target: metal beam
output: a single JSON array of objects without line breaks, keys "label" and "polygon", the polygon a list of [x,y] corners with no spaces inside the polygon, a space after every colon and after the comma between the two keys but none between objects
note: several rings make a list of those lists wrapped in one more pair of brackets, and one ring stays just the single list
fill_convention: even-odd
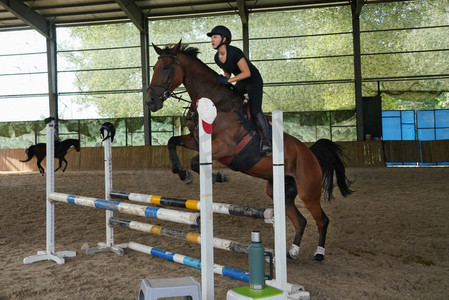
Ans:
[{"label": "metal beam", "polygon": [[237,3],[238,11],[242,24],[242,29],[243,47],[243,51],[245,55],[249,58],[249,33],[248,22],[249,20],[248,11],[245,5],[244,0],[237,0]]},{"label": "metal beam", "polygon": [[47,57],[48,79],[49,105],[50,117],[54,117],[57,123],[58,120],[58,95],[57,72],[57,54],[56,31],[56,25],[51,25],[49,29],[49,36],[47,39]]},{"label": "metal beam", "polygon": [[143,114],[144,120],[144,133],[145,145],[152,145],[151,122],[151,112],[145,101],[147,89],[149,85],[150,76],[149,69],[149,36],[148,21],[145,17],[143,21],[143,26],[144,30],[140,34],[141,59],[142,91]]},{"label": "metal beam", "polygon": [[115,0],[116,2],[125,13],[139,30],[140,31],[144,33],[145,29],[143,25],[144,19],[145,19],[140,9],[135,3],[135,1],[131,0]]},{"label": "metal beam", "polygon": [[363,113],[362,90],[362,81],[361,60],[360,37],[360,15],[364,0],[353,0],[351,4],[352,8],[353,41],[354,65],[354,71],[356,106],[356,118],[357,140],[360,141],[364,140],[364,126]]},{"label": "metal beam", "polygon": [[238,11],[242,22],[243,24],[247,24],[248,22],[248,13],[245,5],[244,0],[239,0],[235,1],[237,2]]},{"label": "metal beam", "polygon": [[50,34],[49,23],[43,16],[38,13],[32,8],[26,5],[23,1],[17,0],[0,0],[0,5],[10,12],[37,31],[43,35],[47,38],[50,38]]}]

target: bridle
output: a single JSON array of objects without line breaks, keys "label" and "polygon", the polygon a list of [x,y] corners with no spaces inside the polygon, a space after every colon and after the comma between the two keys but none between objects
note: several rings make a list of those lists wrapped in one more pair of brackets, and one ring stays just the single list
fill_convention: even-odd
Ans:
[{"label": "bridle", "polygon": [[[163,54],[158,57],[158,60],[165,57],[172,58],[174,62],[174,64],[170,66],[169,82],[168,87],[161,85],[150,84],[147,90],[147,91],[152,90],[157,96],[159,100],[163,102],[169,98],[170,97],[183,101],[191,103],[188,101],[177,95],[180,94],[185,93],[185,91],[183,92],[178,93],[172,92],[171,94],[170,90],[172,90],[174,78],[175,78],[177,64],[178,65],[183,69],[183,67],[179,61],[178,57],[175,55]],[[160,93],[155,89],[163,89],[163,93]]]}]

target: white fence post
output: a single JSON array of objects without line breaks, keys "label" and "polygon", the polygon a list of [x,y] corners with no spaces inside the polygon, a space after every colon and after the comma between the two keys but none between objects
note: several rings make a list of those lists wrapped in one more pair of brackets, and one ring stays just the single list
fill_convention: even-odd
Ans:
[{"label": "white fence post", "polygon": [[[104,243],[101,242],[95,247],[88,248],[86,251],[87,254],[93,254],[101,252],[109,251],[121,255],[125,254],[123,248],[127,248],[127,244],[123,244],[117,245],[114,244],[114,231],[113,226],[109,224],[109,220],[113,217],[113,211],[106,210],[105,215],[106,237],[106,242]],[[103,131],[104,140],[104,157],[105,179],[105,200],[111,200],[110,193],[112,190],[112,142],[113,136],[106,132]],[[113,125],[109,123],[104,124],[110,124],[113,128]],[[99,128],[102,130],[102,127]]]},{"label": "white fence post", "polygon": [[202,299],[214,299],[214,262],[213,239],[213,213],[212,204],[213,200],[212,191],[212,155],[211,132],[206,133],[203,127],[203,122],[212,123],[216,115],[216,109],[211,100],[204,98],[198,99],[199,127],[199,141],[200,163],[200,217],[201,222],[200,226],[201,234],[201,256],[202,288]]},{"label": "white fence post", "polygon": [[37,251],[37,255],[24,258],[23,261],[24,264],[30,264],[34,262],[45,260],[52,260],[58,264],[64,264],[65,260],[64,257],[72,257],[76,256],[76,251],[64,251],[55,253],[55,242],[54,235],[55,227],[54,223],[55,219],[54,204],[49,199],[49,194],[54,192],[54,159],[55,151],[54,146],[55,124],[54,118],[48,118],[45,120],[46,124],[46,133],[47,137],[46,150],[46,251]]},{"label": "white fence post", "polygon": [[274,217],[275,245],[275,250],[276,280],[284,290],[286,288],[287,280],[286,246],[286,233],[285,210],[284,166],[284,150],[283,127],[283,113],[279,110],[272,111],[273,145],[273,183]]}]

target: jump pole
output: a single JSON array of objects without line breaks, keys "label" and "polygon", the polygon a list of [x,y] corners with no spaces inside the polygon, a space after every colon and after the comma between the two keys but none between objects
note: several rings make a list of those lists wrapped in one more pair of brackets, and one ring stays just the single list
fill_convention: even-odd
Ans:
[{"label": "jump pole", "polygon": [[[200,200],[184,199],[154,195],[116,191],[110,191],[110,196],[112,199],[123,200],[145,203],[156,205],[189,209],[194,210],[200,210]],[[212,206],[214,213],[255,218],[262,219],[267,223],[273,223],[274,211],[272,208],[261,208],[214,202]]]},{"label": "jump pole", "polygon": [[55,122],[53,117],[45,119],[47,140],[46,147],[46,220],[46,251],[37,251],[37,255],[26,257],[22,260],[24,264],[30,264],[38,261],[51,260],[59,264],[64,264],[65,260],[64,257],[72,257],[76,256],[76,251],[69,251],[55,252],[55,241],[54,237],[55,231],[55,225],[54,227],[55,220],[54,203],[51,202],[49,198],[50,193],[54,192],[54,142]]},{"label": "jump pole", "polygon": [[[189,232],[181,230],[159,226],[158,225],[150,224],[132,220],[128,220],[120,218],[112,217],[109,221],[110,225],[123,227],[138,231],[155,234],[160,236],[164,236],[186,241],[197,244],[201,245],[201,235],[196,232]],[[244,254],[248,255],[248,249],[249,245],[231,240],[214,237],[213,242],[214,248],[232,252]],[[274,253],[273,249],[265,248],[265,252],[266,251]]]}]

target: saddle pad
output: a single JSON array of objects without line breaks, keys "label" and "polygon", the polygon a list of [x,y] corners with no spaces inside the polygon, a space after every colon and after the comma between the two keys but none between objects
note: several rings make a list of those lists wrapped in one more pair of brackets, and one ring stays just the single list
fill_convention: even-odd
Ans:
[{"label": "saddle pad", "polygon": [[260,152],[260,138],[258,134],[254,131],[250,131],[240,142],[237,146],[234,155],[219,160],[229,168],[235,171],[245,171],[250,169],[264,157],[264,154]]}]

